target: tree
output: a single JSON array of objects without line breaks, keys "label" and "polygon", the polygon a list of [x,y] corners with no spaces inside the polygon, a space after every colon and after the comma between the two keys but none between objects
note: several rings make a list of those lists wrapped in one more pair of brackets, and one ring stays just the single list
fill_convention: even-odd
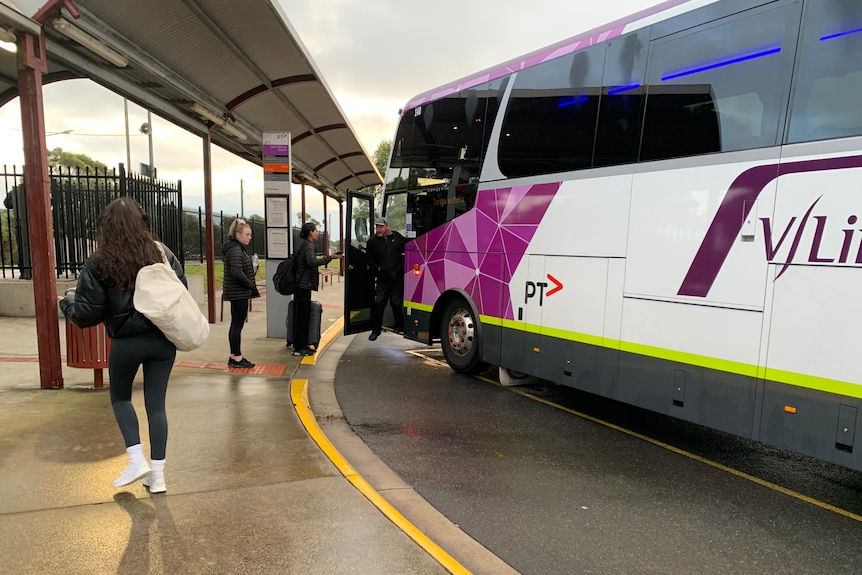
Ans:
[{"label": "tree", "polygon": [[387,165],[391,151],[392,145],[392,140],[384,140],[379,143],[374,153],[374,161],[377,168],[381,175],[381,176],[385,176]]},{"label": "tree", "polygon": [[[381,176],[385,177],[388,162],[392,146],[392,140],[383,140],[378,145],[373,154],[374,162]],[[363,188],[363,192],[374,195],[374,203],[379,211],[382,207],[382,186],[370,186]]]},{"label": "tree", "polygon": [[76,168],[79,173],[84,173],[88,168],[91,173],[98,171],[107,171],[108,167],[103,163],[93,159],[85,154],[77,154],[65,151],[61,148],[57,147],[47,152],[47,159],[50,166],[60,166],[68,168]]},{"label": "tree", "polygon": [[297,212],[296,215],[297,220],[297,224],[300,225],[302,221],[313,223],[316,227],[320,228],[321,224],[318,220],[314,218],[307,213],[305,214],[305,218],[303,221],[302,212]]},{"label": "tree", "polygon": [[203,262],[205,248],[205,230],[200,220],[204,219],[197,214],[184,211],[182,228],[183,232],[183,238],[184,258],[187,263],[191,260],[196,260]]},{"label": "tree", "polygon": [[[109,185],[113,187],[111,179],[105,177],[109,171],[108,166],[86,155],[67,152],[58,147],[47,152],[47,158],[53,183],[64,189],[81,190],[94,190],[105,189]],[[100,173],[102,177],[97,177]]]}]

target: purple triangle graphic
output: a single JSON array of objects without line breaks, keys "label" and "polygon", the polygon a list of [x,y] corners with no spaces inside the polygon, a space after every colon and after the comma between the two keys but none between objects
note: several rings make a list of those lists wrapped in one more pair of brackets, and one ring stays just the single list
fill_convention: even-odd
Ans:
[{"label": "purple triangle graphic", "polygon": [[[513,247],[518,244],[518,240],[523,244],[529,244],[538,226],[534,225],[508,225],[504,227],[506,233],[505,237],[507,238],[507,247],[510,242],[514,242]],[[515,237],[513,238],[509,238],[510,235]],[[525,245],[524,250],[526,249],[526,245]]]},{"label": "purple triangle graphic", "polygon": [[475,233],[472,231],[476,229],[476,220],[478,213],[475,209],[448,224],[453,226],[453,234],[457,234],[460,238],[467,251],[476,253],[477,249]]},{"label": "purple triangle graphic", "polygon": [[433,306],[443,289],[462,288],[474,298],[480,313],[513,320],[514,314],[508,284],[515,270],[520,263],[535,232],[553,198],[560,187],[560,182],[530,186],[485,190],[479,193],[475,207],[466,214],[410,243],[408,249],[417,250],[418,254],[408,255],[407,264],[419,263],[423,273],[418,279],[413,279],[411,271],[405,284],[413,289],[411,299]]},{"label": "purple triangle graphic", "polygon": [[[541,184],[533,186],[530,189],[508,212],[503,219],[503,225],[526,224],[531,224],[538,225],[541,221],[547,208],[560,186],[559,182],[550,184]],[[509,205],[513,205],[510,200]]]},{"label": "purple triangle graphic", "polygon": [[427,273],[423,273],[418,277],[411,273],[409,273],[405,282],[406,292],[411,301],[417,301],[417,295],[421,294],[426,280]]}]

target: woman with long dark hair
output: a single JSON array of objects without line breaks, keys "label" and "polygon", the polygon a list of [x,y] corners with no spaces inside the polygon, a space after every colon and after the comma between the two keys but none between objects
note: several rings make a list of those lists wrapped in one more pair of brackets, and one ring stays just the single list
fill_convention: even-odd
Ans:
[{"label": "woman with long dark hair", "polygon": [[314,351],[308,345],[308,335],[311,313],[311,291],[317,291],[319,283],[319,274],[317,268],[333,260],[330,256],[317,256],[315,246],[319,233],[315,224],[311,222],[305,222],[301,228],[300,233],[301,239],[295,252],[296,262],[296,288],[293,296],[295,317],[294,328],[292,338],[294,349],[292,355],[299,356],[306,356],[313,355]]},{"label": "woman with long dark hair", "polygon": [[[176,355],[176,347],[145,317],[134,308],[133,299],[137,273],[144,266],[163,261],[162,254],[150,229],[148,217],[136,200],[123,196],[111,202],[102,213],[96,251],[85,263],[79,275],[76,289],[59,302],[66,319],[83,328],[91,327],[103,322],[112,341],[109,360],[110,397],[115,416],[126,446],[128,466],[113,483],[116,488],[141,479],[153,494],[165,492],[164,470],[168,429],[165,407],[166,390]],[[149,431],[151,468],[142,451],[137,414],[132,404],[132,385],[138,370],[143,367],[143,391]],[[182,265],[168,248],[162,245],[169,264],[182,282],[187,284]]]}]

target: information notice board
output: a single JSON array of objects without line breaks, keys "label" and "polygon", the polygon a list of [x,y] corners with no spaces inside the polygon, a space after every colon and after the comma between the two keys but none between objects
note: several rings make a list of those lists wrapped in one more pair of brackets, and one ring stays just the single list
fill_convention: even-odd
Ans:
[{"label": "information notice board", "polygon": [[264,132],[263,137],[263,158],[266,231],[267,259],[285,259],[292,251],[290,227],[291,201],[290,195],[291,187],[291,136],[289,132]]}]

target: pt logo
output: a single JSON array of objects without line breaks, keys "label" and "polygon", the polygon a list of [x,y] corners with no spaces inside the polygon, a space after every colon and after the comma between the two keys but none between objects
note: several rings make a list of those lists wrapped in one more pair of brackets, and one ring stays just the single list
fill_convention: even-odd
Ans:
[{"label": "pt logo", "polygon": [[543,305],[544,296],[550,297],[563,289],[563,284],[551,275],[547,274],[547,278],[555,286],[545,292],[545,290],[550,284],[547,282],[537,282],[527,281],[525,285],[525,305],[533,298],[538,295],[539,301],[538,300],[539,306]]}]

